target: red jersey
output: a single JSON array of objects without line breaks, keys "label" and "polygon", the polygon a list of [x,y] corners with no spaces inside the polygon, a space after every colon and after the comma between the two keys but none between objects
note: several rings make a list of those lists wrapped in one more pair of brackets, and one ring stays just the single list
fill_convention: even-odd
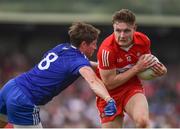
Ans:
[{"label": "red jersey", "polygon": [[[126,50],[121,48],[117,43],[115,40],[115,38],[114,34],[112,34],[105,39],[102,43],[98,51],[97,57],[99,65],[97,70],[96,73],[100,79],[99,68],[105,70],[117,68],[116,69],[117,74],[123,73],[124,72],[131,68],[134,64],[135,65],[141,55],[145,54],[150,53],[150,43],[151,45],[149,38],[145,35],[139,32],[135,32],[133,36],[133,45]],[[123,87],[128,87],[134,85],[141,85],[141,83],[137,76],[132,77],[130,80],[118,87],[112,90],[111,90],[114,94],[114,92],[118,92],[118,88],[119,88],[119,90]]]}]

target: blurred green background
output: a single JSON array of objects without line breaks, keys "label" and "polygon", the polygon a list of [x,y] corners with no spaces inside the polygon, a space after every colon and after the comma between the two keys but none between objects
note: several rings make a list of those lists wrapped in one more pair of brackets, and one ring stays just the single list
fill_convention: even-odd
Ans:
[{"label": "blurred green background", "polygon": [[102,23],[109,23],[111,22],[110,18],[112,13],[122,8],[129,8],[137,14],[137,21],[142,24],[149,25],[172,25],[177,26],[175,25],[180,25],[180,0],[112,0],[114,1],[108,0],[0,0],[0,21],[6,21],[10,22],[14,21],[23,22],[33,22],[50,23],[48,24],[54,23],[58,23],[71,22],[75,20],[82,20],[91,22]]},{"label": "blurred green background", "polygon": [[115,10],[119,10],[121,8],[131,8],[135,13],[139,14],[143,14],[154,15],[152,14],[159,15],[179,15],[180,13],[180,1],[178,0],[149,0],[151,1],[145,0],[112,0],[114,1],[106,0],[0,0],[1,4],[0,5],[0,11],[3,12],[16,12],[31,13],[35,13],[39,12],[44,13],[74,13],[83,13],[87,14],[92,13],[97,13],[111,15]]}]

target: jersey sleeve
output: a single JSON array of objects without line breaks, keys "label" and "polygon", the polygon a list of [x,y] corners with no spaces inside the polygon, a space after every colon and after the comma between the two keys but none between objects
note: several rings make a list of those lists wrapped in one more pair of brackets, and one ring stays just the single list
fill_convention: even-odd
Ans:
[{"label": "jersey sleeve", "polygon": [[88,59],[82,57],[78,57],[76,58],[71,60],[71,63],[70,72],[75,75],[79,75],[80,73],[79,74],[79,69],[85,66],[90,66],[91,68],[91,65]]},{"label": "jersey sleeve", "polygon": [[98,62],[98,66],[100,69],[104,69],[104,70],[108,69],[112,69],[116,67],[115,64],[115,55],[111,49],[107,48],[102,48],[104,49],[99,49],[97,56]]},{"label": "jersey sleeve", "polygon": [[136,42],[141,42],[143,47],[142,50],[143,48],[143,54],[150,54],[151,52],[151,47],[150,49],[151,45],[151,42],[147,35],[143,34],[144,33],[137,32],[136,35],[137,33],[137,37],[138,37]]},{"label": "jersey sleeve", "polygon": [[143,38],[144,41],[146,46],[145,48],[145,52],[146,54],[150,54],[151,52],[151,42],[148,36],[144,35]]}]

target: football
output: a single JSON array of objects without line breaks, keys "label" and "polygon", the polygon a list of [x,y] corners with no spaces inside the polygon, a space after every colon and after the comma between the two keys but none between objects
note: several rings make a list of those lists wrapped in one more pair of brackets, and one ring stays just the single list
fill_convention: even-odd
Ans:
[{"label": "football", "polygon": [[153,70],[150,68],[146,69],[145,71],[141,72],[137,75],[140,79],[145,80],[151,80],[155,78],[154,74],[155,74]]},{"label": "football", "polygon": [[[155,75],[154,71],[150,68],[146,69],[147,70],[140,72],[137,76],[140,78],[138,79],[145,80],[151,80],[155,78],[156,78]],[[159,61],[157,57],[156,57],[155,57],[157,64]],[[152,67],[153,67],[153,66],[152,65]]]}]

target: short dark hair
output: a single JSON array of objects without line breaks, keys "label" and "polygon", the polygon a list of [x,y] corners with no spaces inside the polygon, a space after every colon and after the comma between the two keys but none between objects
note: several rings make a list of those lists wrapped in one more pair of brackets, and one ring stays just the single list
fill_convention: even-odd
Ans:
[{"label": "short dark hair", "polygon": [[115,12],[112,19],[112,23],[114,24],[116,22],[123,22],[133,25],[135,23],[136,19],[135,14],[131,11],[127,9],[122,9],[120,10]]},{"label": "short dark hair", "polygon": [[70,37],[70,40],[71,44],[78,48],[81,44],[83,41],[87,41],[85,42],[90,43],[96,39],[97,39],[100,33],[100,30],[89,24],[82,22],[75,22],[77,23],[73,23],[72,26],[69,27],[69,29],[68,33]]}]

